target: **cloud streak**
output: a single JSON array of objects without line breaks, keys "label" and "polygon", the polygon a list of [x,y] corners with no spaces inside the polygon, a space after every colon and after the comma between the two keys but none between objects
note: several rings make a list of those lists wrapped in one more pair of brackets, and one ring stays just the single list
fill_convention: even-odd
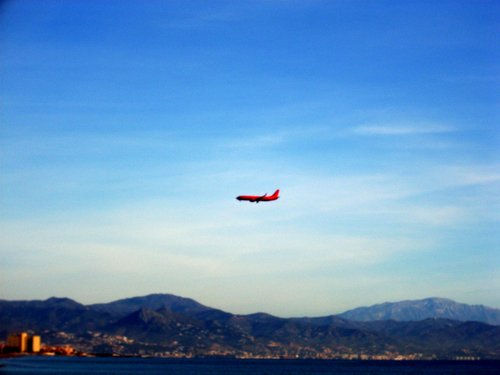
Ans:
[{"label": "cloud streak", "polygon": [[352,128],[352,132],[355,134],[365,136],[397,136],[414,135],[431,134],[448,133],[456,131],[454,127],[442,125],[426,124],[420,124],[416,125],[363,125]]}]

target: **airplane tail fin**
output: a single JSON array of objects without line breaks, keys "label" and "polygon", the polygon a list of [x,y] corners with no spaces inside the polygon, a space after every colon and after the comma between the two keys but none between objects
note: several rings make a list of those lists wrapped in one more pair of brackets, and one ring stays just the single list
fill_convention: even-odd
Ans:
[{"label": "airplane tail fin", "polygon": [[273,193],[272,197],[278,197],[279,195],[280,190],[278,189]]}]

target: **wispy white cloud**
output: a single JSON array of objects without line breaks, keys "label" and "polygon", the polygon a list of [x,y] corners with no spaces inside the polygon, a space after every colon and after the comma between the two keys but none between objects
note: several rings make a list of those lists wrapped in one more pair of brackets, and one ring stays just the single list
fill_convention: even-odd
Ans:
[{"label": "wispy white cloud", "polygon": [[246,132],[239,137],[226,138],[222,138],[214,140],[215,143],[223,147],[238,149],[244,148],[247,149],[255,148],[270,147],[292,142],[306,140],[315,139],[326,136],[329,130],[328,127],[314,126],[304,126],[302,127],[293,127],[286,129],[272,129],[268,130],[264,129],[259,129],[252,132]]},{"label": "wispy white cloud", "polygon": [[452,184],[461,186],[466,185],[483,185],[500,182],[500,165],[494,164],[486,165],[482,164],[480,165],[452,165],[435,168],[434,174],[435,173],[439,174],[440,178]]},{"label": "wispy white cloud", "polygon": [[397,125],[399,124],[391,125],[363,125],[352,128],[353,133],[356,134],[365,136],[378,135],[384,136],[413,135],[426,134],[447,133],[455,131],[457,130],[453,127],[444,125],[429,124],[421,123],[423,124],[407,125]]},{"label": "wispy white cloud", "polygon": [[427,203],[424,205],[418,206],[411,203],[400,203],[391,208],[379,210],[382,214],[391,216],[396,221],[408,224],[416,223],[426,225],[427,227],[438,226],[446,226],[455,225],[468,220],[473,213],[468,208],[457,206],[444,206],[439,204],[432,206]]},{"label": "wispy white cloud", "polygon": [[[24,254],[15,267],[11,263],[0,267],[1,273],[8,276],[7,288],[19,283],[36,286],[51,274],[55,275],[52,293],[76,295],[71,290],[81,290],[80,284],[92,288],[111,275],[114,280],[128,280],[128,284],[140,283],[148,293],[153,287],[165,291],[173,291],[195,297],[199,290],[199,284],[208,282],[220,289],[231,279],[251,279],[256,280],[278,278],[317,272],[327,267],[364,267],[379,263],[397,254],[428,249],[431,243],[427,240],[398,237],[320,233],[298,230],[295,226],[263,219],[262,212],[251,215],[241,214],[243,206],[226,207],[221,211],[214,211],[202,206],[196,215],[185,209],[166,209],[156,202],[156,205],[139,206],[67,220],[63,217],[52,219],[2,223],[0,234],[1,254],[4,259],[14,258],[19,254]],[[97,293],[104,299],[112,297],[113,293],[102,290]],[[43,264],[44,272],[32,273],[33,266]]]},{"label": "wispy white cloud", "polygon": [[[180,203],[177,197],[148,198],[114,207],[93,208],[90,212],[68,212],[21,220],[5,219],[0,223],[0,253],[4,259],[13,259],[1,267],[2,281],[8,290],[16,285],[36,285],[48,281],[54,294],[85,298],[90,302],[115,298],[121,283],[134,284],[128,295],[161,291],[196,297],[200,295],[210,296],[209,303],[222,307],[224,298],[216,295],[219,289],[232,294],[234,299],[244,293],[257,301],[255,286],[270,283],[275,287],[265,295],[286,302],[290,296],[283,290],[293,277],[309,279],[308,293],[304,283],[296,286],[306,295],[320,283],[326,289],[318,292],[327,295],[328,288],[333,293],[346,284],[339,275],[320,276],[327,270],[336,271],[361,269],[371,274],[381,265],[394,259],[404,259],[407,255],[439,251],[442,241],[428,232],[423,238],[421,228],[455,226],[473,218],[468,206],[459,201],[450,204],[428,201],[417,205],[412,197],[457,187],[495,184],[498,180],[493,167],[467,166],[444,166],[420,171],[418,176],[394,174],[325,176],[299,172],[292,169],[281,171],[277,178],[284,182],[282,199],[272,205],[241,204],[226,195],[230,189],[224,187],[220,194],[209,195],[192,203],[189,199]],[[225,170],[218,168],[195,173],[198,184],[193,191],[205,194],[204,187],[211,178],[234,189],[243,186],[240,181],[234,181],[233,169]],[[381,227],[376,233],[356,233],[356,226],[350,229],[322,224],[311,230],[317,218],[330,223],[357,220]],[[90,294],[77,286],[84,284],[92,288],[103,283],[111,273],[113,280],[104,283],[111,286]],[[350,287],[354,293],[361,293],[369,284],[360,283]],[[210,285],[215,294],[200,292],[200,285]],[[45,271],[34,275],[30,270],[42,264]],[[328,312],[329,306],[319,304],[314,309]],[[251,307],[240,304],[241,312],[251,312]],[[251,290],[245,291],[245,284],[254,279]],[[268,307],[261,302],[251,305]],[[402,224],[404,231],[396,229]],[[276,313],[284,312],[274,307]],[[31,295],[38,295],[34,288]]]}]

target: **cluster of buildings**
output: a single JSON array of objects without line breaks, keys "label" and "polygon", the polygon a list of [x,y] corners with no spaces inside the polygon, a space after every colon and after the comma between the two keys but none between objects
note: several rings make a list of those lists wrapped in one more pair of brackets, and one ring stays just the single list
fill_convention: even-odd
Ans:
[{"label": "cluster of buildings", "polygon": [[60,346],[42,346],[40,335],[31,335],[26,332],[20,332],[20,333],[9,334],[5,343],[0,343],[0,353],[4,353],[8,355],[16,353],[50,355],[63,355],[68,356],[77,354],[74,348],[68,345]]},{"label": "cluster of buildings", "polygon": [[4,352],[30,353],[39,353],[41,349],[41,337],[38,335],[30,335],[25,332],[18,333],[9,335],[3,349]]}]

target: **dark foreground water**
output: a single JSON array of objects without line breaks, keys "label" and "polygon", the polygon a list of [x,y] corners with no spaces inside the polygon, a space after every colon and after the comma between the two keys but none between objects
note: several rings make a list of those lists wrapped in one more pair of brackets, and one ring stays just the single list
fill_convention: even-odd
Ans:
[{"label": "dark foreground water", "polygon": [[173,359],[151,358],[92,358],[27,356],[7,359],[0,359],[0,374],[120,374],[171,374],[175,375],[212,374],[281,374],[285,375],[302,374],[496,374],[500,374],[500,361],[457,362],[445,361],[337,361],[313,360],[254,360],[220,359]]}]

